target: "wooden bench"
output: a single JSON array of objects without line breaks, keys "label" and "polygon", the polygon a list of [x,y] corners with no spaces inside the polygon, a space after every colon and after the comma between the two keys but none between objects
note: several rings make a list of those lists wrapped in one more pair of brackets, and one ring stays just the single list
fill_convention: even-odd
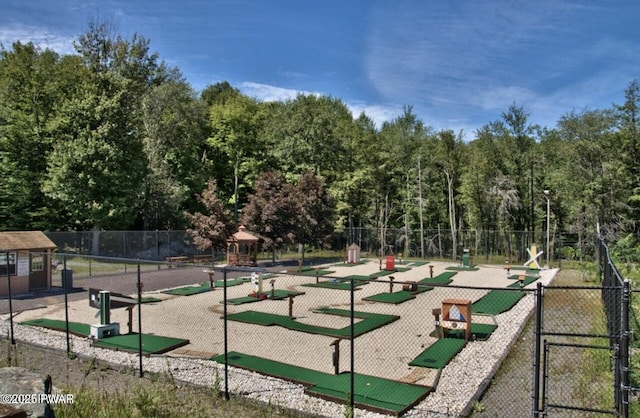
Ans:
[{"label": "wooden bench", "polygon": [[176,267],[181,265],[189,260],[189,257],[185,256],[175,256],[171,257],[166,257],[165,259],[169,264],[169,268],[170,268],[175,265]]},{"label": "wooden bench", "polygon": [[200,255],[193,255],[192,257],[192,261],[197,264],[206,263],[210,263],[211,259],[212,261],[212,256],[209,254],[202,254]]}]

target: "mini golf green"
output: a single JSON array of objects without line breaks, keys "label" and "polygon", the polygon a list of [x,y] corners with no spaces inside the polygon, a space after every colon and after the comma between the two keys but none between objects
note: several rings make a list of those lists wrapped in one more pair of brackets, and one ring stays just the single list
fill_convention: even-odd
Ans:
[{"label": "mini golf green", "polygon": [[474,266],[469,267],[455,266],[449,266],[451,267],[446,267],[446,270],[459,271],[477,271],[480,269]]},{"label": "mini golf green", "polygon": [[[229,352],[227,357],[229,365],[290,381],[307,386],[306,393],[338,403],[344,403],[350,392],[351,373],[330,374],[258,357],[236,352]],[[398,416],[403,414],[422,400],[433,390],[431,387],[415,385],[367,375],[354,374],[354,399],[357,407],[370,410]],[[226,356],[220,355],[210,359],[224,365]]]},{"label": "mini golf green", "polygon": [[358,285],[363,285],[367,284],[371,281],[374,281],[378,279],[378,276],[356,275],[350,275],[338,280],[340,281],[347,282],[348,282],[352,280],[356,282],[355,284]]},{"label": "mini golf green", "polygon": [[395,271],[389,270],[379,270],[379,271],[372,273],[371,276],[380,277],[381,277],[393,274],[395,273]]},{"label": "mini golf green", "polygon": [[[58,320],[43,318],[37,318],[39,319],[28,320],[20,322],[20,325],[37,326],[58,331],[66,332],[66,324],[64,320]],[[73,322],[69,322],[69,332],[75,335],[82,337],[88,337],[90,334],[90,325],[82,323]]]},{"label": "mini golf green", "polygon": [[427,286],[418,286],[418,290],[414,291],[408,291],[404,290],[390,293],[389,292],[376,294],[368,297],[363,298],[363,300],[385,303],[395,304],[399,304],[412,299],[415,299],[416,295],[434,289],[433,287]]},{"label": "mini golf green", "polygon": [[[242,312],[228,315],[227,319],[235,321],[266,326],[272,326],[276,325],[287,329],[309,333],[329,336],[339,338],[349,339],[351,334],[351,327],[347,326],[341,329],[325,327],[315,326],[299,322],[294,319],[287,316],[249,310]],[[399,316],[355,311],[354,318],[362,319],[354,324],[353,333],[355,337],[366,333],[395,321],[399,319]],[[351,314],[349,310],[326,308],[321,308],[313,311],[315,313],[319,313],[347,317]]]},{"label": "mini golf green", "polygon": [[452,359],[460,352],[467,342],[465,339],[451,338],[443,338],[439,339],[409,363],[409,365],[434,369],[443,369],[449,362]]},{"label": "mini golf green", "polygon": [[447,285],[454,281],[450,278],[457,274],[457,271],[447,271],[440,274],[432,278],[428,277],[420,280],[418,283],[420,285]]},{"label": "mini golf green", "polygon": [[[223,280],[215,280],[213,289],[209,282],[203,283],[199,285],[195,286],[187,286],[163,291],[163,293],[167,294],[184,296],[188,296],[202,293],[211,291],[218,287],[224,287],[225,281]],[[250,282],[250,278],[246,277],[243,277],[235,279],[228,279],[226,282],[227,287],[239,285]]]},{"label": "mini golf green", "polygon": [[237,305],[257,302],[265,300],[280,300],[288,298],[290,296],[296,296],[303,295],[305,292],[300,292],[280,290],[274,290],[273,292],[271,291],[262,292],[263,295],[266,295],[266,298],[258,298],[254,296],[249,296],[231,299],[227,299],[227,303],[231,305]]},{"label": "mini golf green", "polygon": [[[472,304],[472,313],[477,314],[485,314],[496,315],[510,310],[526,293],[519,290],[491,290],[484,296]],[[518,283],[513,283],[516,285],[519,287]]]},{"label": "mini golf green", "polygon": [[325,276],[330,274],[335,273],[335,271],[329,270],[325,270],[321,269],[316,272],[315,268],[312,270],[304,270],[300,272],[297,272],[297,274],[305,276],[317,276],[315,275],[321,276]]},{"label": "mini golf green", "polygon": [[410,265],[414,267],[417,267],[425,265],[429,263],[428,261],[415,261],[410,264]]},{"label": "mini golf green", "polygon": [[[538,280],[540,276],[531,276],[525,275],[524,282],[523,280],[522,287],[523,287],[528,285]],[[512,288],[518,288],[521,286],[519,282],[518,282],[511,284],[507,287]],[[519,280],[519,275],[515,275],[508,278],[515,280]]]},{"label": "mini golf green", "polygon": [[[302,286],[309,287],[313,287],[333,289],[344,290],[351,290],[351,282],[344,282],[336,279],[331,281],[321,281],[317,283],[310,283],[302,284]],[[359,282],[354,282],[354,290],[360,290],[357,286]]]},{"label": "mini golf green", "polygon": [[[497,325],[493,324],[489,324],[471,323],[471,333],[472,339],[479,340],[487,340],[491,335],[497,328]],[[456,330],[448,329],[447,332],[447,338],[460,338],[464,339],[465,335],[464,330],[460,329]]]},{"label": "mini golf green", "polygon": [[[161,354],[174,349],[188,344],[189,340],[146,334],[142,334],[142,349],[145,354]],[[139,342],[138,334],[133,333],[122,335],[109,337],[98,340],[93,344],[98,347],[124,351],[134,352],[138,352]],[[21,325],[37,326],[62,332],[66,331],[65,321],[42,318],[20,322]],[[83,337],[90,337],[90,325],[76,322],[69,322],[69,329],[70,333]]]},{"label": "mini golf green", "polygon": [[[142,352],[146,354],[162,354],[183,346],[189,344],[189,340],[148,334],[142,334]],[[98,340],[93,345],[102,348],[107,348],[119,351],[133,352],[135,353],[139,352],[139,334],[135,333],[127,334],[109,337]]]}]

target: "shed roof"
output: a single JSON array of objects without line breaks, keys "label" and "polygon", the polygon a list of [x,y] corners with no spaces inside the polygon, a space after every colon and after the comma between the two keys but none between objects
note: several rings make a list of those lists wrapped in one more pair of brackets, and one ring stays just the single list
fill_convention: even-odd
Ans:
[{"label": "shed roof", "polygon": [[5,231],[0,233],[0,251],[30,250],[35,249],[43,250],[44,249],[54,249],[58,246],[52,241],[41,231]]}]

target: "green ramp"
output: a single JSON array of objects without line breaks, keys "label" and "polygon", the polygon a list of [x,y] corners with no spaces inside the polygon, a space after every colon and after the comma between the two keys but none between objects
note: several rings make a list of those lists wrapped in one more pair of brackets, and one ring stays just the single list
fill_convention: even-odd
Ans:
[{"label": "green ramp", "polygon": [[[304,385],[308,394],[339,403],[344,403],[350,392],[350,373],[345,373],[334,375],[309,369],[237,352],[229,352],[227,357],[229,365]],[[354,399],[357,407],[396,416],[403,414],[426,397],[433,389],[429,387],[409,384],[372,376],[354,374]],[[226,356],[220,355],[210,359],[224,365]]]},{"label": "green ramp", "polygon": [[[339,329],[333,328],[315,326],[298,322],[288,316],[266,313],[249,310],[229,315],[226,317],[230,320],[266,326],[272,326],[276,325],[289,329],[314,334],[325,335],[337,338],[350,339],[351,331],[350,326]],[[363,312],[354,312],[354,317],[362,320],[355,323],[353,332],[355,337],[366,333],[395,321],[400,318],[399,316],[379,314]],[[312,311],[315,313],[321,313],[340,316],[350,316],[350,311],[346,310],[326,308],[322,308]]]},{"label": "green ramp", "polygon": [[467,343],[465,339],[451,338],[443,338],[438,340],[408,364],[412,366],[436,369],[441,369],[445,367],[462,349]]},{"label": "green ramp", "polygon": [[433,287],[425,286],[419,286],[417,291],[408,291],[404,290],[396,292],[388,293],[390,292],[376,294],[368,297],[363,298],[363,300],[370,301],[385,303],[395,304],[399,304],[412,299],[415,299],[416,295],[433,289]]},{"label": "green ramp", "polygon": [[[477,314],[485,314],[496,315],[510,310],[525,294],[524,292],[516,290],[491,290],[484,296],[472,304],[472,313]],[[514,283],[515,285],[519,287],[518,283]]]},{"label": "green ramp", "polygon": [[457,271],[447,271],[440,274],[432,278],[428,277],[420,280],[418,283],[420,285],[447,285],[454,281],[450,278],[457,274]]},{"label": "green ramp", "polygon": [[[142,334],[142,352],[146,354],[162,354],[182,346],[189,344],[189,340],[148,334]],[[127,334],[109,337],[98,340],[93,345],[102,348],[107,348],[119,351],[133,352],[135,353],[139,352],[139,334],[135,333]]]},{"label": "green ramp", "polygon": [[[66,324],[64,320],[58,320],[43,318],[28,320],[20,322],[21,325],[34,326],[50,329],[58,331],[66,332]],[[88,337],[90,334],[90,325],[82,323],[74,322],[69,322],[69,332],[75,335],[82,337]]]}]

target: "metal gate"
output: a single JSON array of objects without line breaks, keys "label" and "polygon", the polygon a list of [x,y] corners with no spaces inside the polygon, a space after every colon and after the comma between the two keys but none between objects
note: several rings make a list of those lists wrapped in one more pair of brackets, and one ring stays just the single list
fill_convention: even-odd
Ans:
[{"label": "metal gate", "polygon": [[536,295],[536,312],[532,416],[537,417],[557,416],[568,417],[629,416],[629,395],[632,389],[629,378],[630,328],[631,290],[629,281],[622,279],[611,261],[606,245],[599,240],[599,265],[602,285],[598,287],[567,287],[538,285]]}]

